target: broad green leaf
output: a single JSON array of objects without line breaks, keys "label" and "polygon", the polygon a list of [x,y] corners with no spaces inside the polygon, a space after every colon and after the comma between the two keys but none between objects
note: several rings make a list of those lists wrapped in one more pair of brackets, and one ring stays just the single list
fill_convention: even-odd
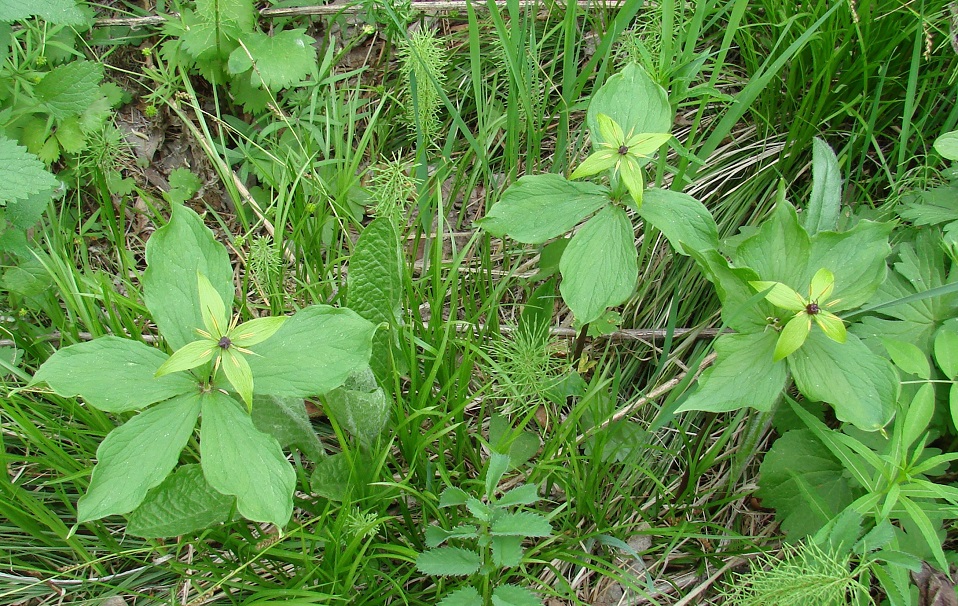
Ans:
[{"label": "broad green leaf", "polygon": [[44,382],[62,396],[79,395],[90,405],[107,412],[124,412],[144,408],[153,403],[198,390],[196,382],[186,375],[173,375],[157,378],[153,376],[168,357],[157,349],[136,341],[106,335],[88,342],[76,344],[59,350],[38,369],[31,384]]},{"label": "broad green leaf", "polygon": [[809,334],[811,326],[811,319],[807,313],[801,312],[787,322],[781,331],[779,335],[774,353],[773,359],[777,362],[782,360],[796,351],[804,344]]},{"label": "broad green leaf", "polygon": [[478,527],[471,525],[460,525],[448,530],[435,525],[430,525],[425,532],[425,545],[430,548],[435,548],[451,538],[477,538],[479,535]]},{"label": "broad green leaf", "polygon": [[432,549],[419,554],[415,565],[419,571],[425,574],[437,576],[467,576],[475,573],[479,570],[481,563],[479,554],[471,550],[453,547],[441,547],[436,549]]},{"label": "broad green leaf", "polygon": [[523,555],[522,540],[523,542],[523,536],[496,536],[491,538],[491,546],[493,562],[497,567],[513,567],[517,566],[521,563]]},{"label": "broad green leaf", "polygon": [[315,305],[303,309],[288,319],[269,340],[249,348],[255,353],[247,359],[255,379],[254,388],[256,393],[285,397],[306,397],[324,394],[344,383],[348,376],[367,366],[371,351],[372,339],[377,327],[349,309],[337,309],[323,305]]},{"label": "broad green leaf", "polygon": [[942,135],[935,140],[934,145],[935,150],[943,157],[952,161],[958,162],[958,131],[952,131]]},{"label": "broad green leaf", "polygon": [[272,436],[285,448],[295,446],[316,462],[325,458],[326,452],[311,423],[302,398],[282,398],[258,395],[254,396],[251,416],[254,424],[259,430]]},{"label": "broad green leaf", "polygon": [[81,114],[102,96],[99,85],[103,77],[103,64],[84,60],[75,60],[58,66],[47,73],[34,89],[34,94],[43,107],[54,117],[61,119]]},{"label": "broad green leaf", "polygon": [[24,20],[36,16],[53,25],[83,25],[89,20],[79,8],[74,0],[0,0],[0,21],[12,22]]},{"label": "broad green leaf", "polygon": [[238,512],[250,520],[271,523],[282,529],[289,520],[292,512],[292,496],[296,480],[295,472],[285,457],[276,439],[256,429],[250,417],[235,400],[215,390],[203,395],[200,447],[204,475],[212,487],[223,494],[236,496]]},{"label": "broad green leaf", "polygon": [[251,409],[254,386],[252,372],[245,356],[232,348],[222,350],[220,367],[229,382],[240,396],[247,407]]},{"label": "broad green leaf", "polygon": [[542,606],[542,600],[535,593],[528,589],[514,585],[508,584],[504,584],[496,587],[493,591],[492,602],[493,606]]},{"label": "broad green leaf", "polygon": [[741,332],[765,331],[768,324],[767,318],[774,311],[771,305],[765,302],[764,298],[750,286],[750,282],[758,280],[758,276],[752,269],[745,267],[733,267],[723,255],[714,249],[700,250],[686,250],[713,283],[722,303],[722,320],[729,328]]},{"label": "broad green leaf", "polygon": [[257,31],[253,31],[240,36],[240,46],[229,55],[228,68],[231,74],[240,74],[252,68],[251,81],[254,86],[267,88],[273,91],[289,87],[304,80],[316,70],[317,58],[314,46],[315,40],[305,34],[306,29],[284,29],[271,36]]},{"label": "broad green leaf", "polygon": [[799,391],[812,400],[826,402],[833,406],[838,419],[848,422],[865,431],[876,431],[886,425],[893,416],[898,394],[898,375],[890,364],[883,358],[873,353],[854,335],[848,335],[848,340],[843,344],[836,343],[820,331],[811,331],[803,347],[788,357],[788,365]]},{"label": "broad green leaf", "polygon": [[[382,383],[393,380],[392,359],[404,360],[397,343],[398,328],[403,324],[402,302],[404,295],[404,264],[399,232],[392,221],[385,216],[374,220],[363,229],[349,259],[349,271],[347,275],[347,306],[374,324],[388,323],[388,330],[378,331],[374,337],[370,365],[377,379]],[[395,356],[390,356],[390,348],[397,350]]]},{"label": "broad green leaf", "polygon": [[224,301],[232,301],[234,294],[232,279],[233,273],[225,247],[215,241],[212,234],[195,212],[184,206],[173,206],[170,223],[154,232],[147,242],[146,255],[148,267],[143,276],[144,300],[166,342],[175,350],[197,339],[195,329],[203,326],[197,279],[198,272],[206,276]]},{"label": "broad green leaf", "polygon": [[45,262],[34,256],[30,256],[21,259],[14,265],[3,272],[2,280],[0,280],[0,287],[12,293],[16,293],[26,297],[32,297],[41,294],[53,285],[53,280],[48,270]]},{"label": "broad green leaf", "polygon": [[508,235],[519,242],[538,244],[568,232],[580,222],[610,202],[608,189],[591,183],[573,182],[554,174],[523,176],[505,191],[501,198],[479,223],[486,230],[496,236]]},{"label": "broad green leaf", "polygon": [[520,505],[531,505],[539,500],[538,491],[538,487],[533,484],[523,484],[508,491],[496,500],[497,507],[506,507]]},{"label": "broad green leaf", "polygon": [[622,158],[616,150],[608,148],[602,148],[589,155],[583,162],[581,162],[569,176],[570,181],[594,175],[610,169],[616,166]]},{"label": "broad green leaf", "polygon": [[[7,200],[5,208],[0,208],[0,219],[5,219],[8,224],[21,230],[27,230],[33,227],[39,220],[53,198],[56,182],[52,182],[50,188],[18,200]],[[16,182],[22,175],[14,177],[8,173],[11,164],[3,163],[0,169],[0,177],[5,183]],[[43,183],[45,176],[40,176],[38,181],[32,184]],[[18,233],[8,229],[8,233]],[[0,206],[2,206],[2,198],[0,198]],[[38,162],[37,158],[32,158]],[[1,230],[0,235],[4,234]]]},{"label": "broad green leaf", "polygon": [[[795,210],[789,203],[784,201],[777,204],[772,214],[762,225],[758,232],[743,241],[738,247],[735,257],[738,263],[750,267],[760,276],[762,280],[780,282],[787,285],[800,292],[804,291],[810,283],[811,274],[806,271],[811,243],[808,235],[799,224]],[[820,263],[815,269],[831,266]]]},{"label": "broad green leaf", "polygon": [[598,318],[608,308],[625,302],[634,291],[638,277],[637,256],[631,223],[623,209],[608,205],[586,223],[572,238],[560,261],[561,283],[559,288],[563,298],[574,314],[578,325],[586,324]]},{"label": "broad green leaf", "polygon": [[777,335],[773,330],[748,334],[722,335],[715,341],[716,363],[703,374],[699,380],[697,390],[678,408],[677,412],[696,410],[722,412],[741,409],[748,406],[763,411],[769,411],[782,392],[786,379],[786,366],[784,362],[774,362],[773,357]]},{"label": "broad green leaf", "polygon": [[467,585],[449,594],[438,603],[437,606],[485,606],[482,598],[474,587]]},{"label": "broad green leaf", "polygon": [[287,319],[284,315],[283,316],[267,317],[257,318],[243,323],[233,329],[230,333],[230,338],[233,345],[240,347],[247,347],[261,343],[271,337],[280,329]]},{"label": "broad green leaf", "polygon": [[947,570],[949,567],[945,554],[942,548],[942,541],[938,534],[938,529],[936,524],[932,522],[928,515],[919,504],[908,498],[901,498],[899,501],[900,505],[904,508],[912,522],[918,529],[928,548],[934,556],[936,565],[942,570]]},{"label": "broad green leaf", "polygon": [[491,527],[491,534],[495,536],[546,537],[552,535],[552,527],[547,519],[537,513],[521,511],[523,512],[504,512],[493,519]]},{"label": "broad green leaf", "polygon": [[[197,276],[199,301],[203,325],[215,341],[226,334],[229,326],[229,310],[221,297],[209,280],[201,272]],[[232,297],[229,297],[229,306],[232,307]]]},{"label": "broad green leaf", "polygon": [[687,248],[702,251],[718,248],[718,234],[716,224],[712,216],[702,203],[686,194],[665,189],[654,188],[646,190],[643,196],[643,204],[638,213],[643,220],[663,233],[675,250],[681,254],[688,255]]},{"label": "broad green leaf", "polygon": [[812,165],[813,179],[812,190],[808,206],[803,216],[803,225],[809,234],[813,235],[821,231],[837,231],[841,200],[841,175],[837,158],[827,143],[816,137],[813,141],[813,161]]},{"label": "broad green leaf", "polygon": [[384,430],[391,416],[391,407],[390,402],[382,388],[378,386],[371,370],[367,368],[346,380],[344,385],[328,392],[324,398],[325,408],[328,415],[338,423],[351,435],[357,438],[365,445],[371,445]]},{"label": "broad green leaf", "polygon": [[608,78],[605,83],[593,96],[587,111],[587,121],[594,145],[597,149],[601,143],[615,143],[603,138],[598,119],[599,114],[604,114],[620,126],[626,138],[642,133],[669,133],[672,129],[673,114],[665,89],[652,80],[642,67],[635,64],[629,64],[618,73]]},{"label": "broad green leaf", "polygon": [[918,347],[911,343],[894,339],[883,339],[881,341],[894,364],[906,373],[915,375],[926,380],[930,378],[930,366],[926,355]]},{"label": "broad green leaf", "polygon": [[953,425],[958,427],[958,383],[953,383],[949,390],[949,408]]},{"label": "broad green leaf", "polygon": [[350,489],[351,468],[347,456],[343,453],[337,453],[318,461],[310,478],[310,487],[313,493],[333,501],[344,501]]},{"label": "broad green leaf", "polygon": [[812,316],[816,324],[828,338],[838,343],[844,343],[847,339],[847,331],[844,323],[838,316],[826,311],[822,311]]},{"label": "broad green leaf", "polygon": [[806,301],[800,294],[790,287],[779,282],[769,281],[751,281],[749,284],[754,288],[756,292],[763,293],[768,292],[764,295],[765,299],[775,306],[792,311],[801,311],[805,309],[806,305]]},{"label": "broad green leaf", "polygon": [[872,297],[886,277],[886,257],[892,252],[887,241],[893,227],[892,223],[878,223],[864,220],[858,222],[854,228],[845,232],[820,232],[812,237],[805,280],[810,281],[814,273],[825,267],[834,274],[834,290],[829,300],[829,308],[833,311],[841,311],[855,308],[872,301]]},{"label": "broad green leaf", "polygon": [[946,323],[937,331],[934,341],[934,348],[935,360],[938,366],[949,379],[958,379],[958,331],[955,323]]},{"label": "broad green leaf", "polygon": [[935,411],[935,394],[934,387],[927,383],[920,387],[912,400],[905,413],[902,434],[902,447],[906,449],[910,448],[928,428]]},{"label": "broad green leaf", "polygon": [[42,199],[44,208],[49,199],[49,195],[58,185],[57,179],[48,171],[40,160],[13,140],[0,135],[0,206],[6,205],[18,200],[26,200],[34,196],[47,195]]},{"label": "broad green leaf", "polygon": [[776,516],[792,541],[815,533],[854,501],[861,491],[856,485],[850,483],[842,465],[822,444],[810,430],[792,430],[776,440],[762,462],[757,495],[765,506],[776,509]]},{"label": "broad green leaf", "polygon": [[204,61],[218,60],[225,62],[230,51],[237,46],[236,41],[242,34],[252,31],[255,26],[256,14],[252,0],[197,0],[195,14],[183,15],[190,18],[186,30],[182,37],[182,43],[186,51],[195,58]]},{"label": "broad green leaf", "polygon": [[190,534],[216,524],[227,521],[236,499],[216,491],[206,482],[200,464],[182,465],[149,493],[143,501],[128,517],[127,533],[146,538],[164,538]]},{"label": "broad green leaf", "polygon": [[195,368],[212,360],[218,347],[214,341],[202,339],[185,345],[173,353],[156,371],[155,376],[160,377],[177,372]]},{"label": "broad green leaf", "polygon": [[162,482],[176,465],[179,455],[193,432],[200,409],[200,399],[198,391],[165,401],[140,413],[107,435],[97,450],[97,461],[88,490],[78,501],[78,522],[82,523],[110,515],[128,513],[137,507],[144,499],[148,491]]}]

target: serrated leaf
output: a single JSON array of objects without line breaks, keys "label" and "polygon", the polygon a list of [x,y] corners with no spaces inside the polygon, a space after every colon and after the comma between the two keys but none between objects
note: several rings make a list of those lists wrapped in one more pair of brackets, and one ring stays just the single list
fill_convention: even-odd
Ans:
[{"label": "serrated leaf", "polygon": [[661,231],[675,250],[681,254],[688,255],[687,248],[699,251],[718,249],[718,233],[716,224],[711,214],[702,203],[684,193],[658,188],[653,188],[645,191],[639,214],[645,221]]},{"label": "serrated leaf", "polygon": [[258,430],[273,436],[284,448],[294,446],[300,449],[316,463],[326,457],[325,450],[310,421],[302,398],[283,398],[259,395],[254,397],[251,418]]},{"label": "serrated leaf", "polygon": [[552,527],[548,520],[541,515],[531,512],[505,512],[496,517],[491,523],[491,534],[495,536],[547,537],[552,535]]},{"label": "serrated leaf", "polygon": [[449,594],[438,603],[437,606],[484,606],[484,602],[476,589],[471,586],[465,586]]},{"label": "serrated leaf", "polygon": [[464,505],[470,497],[468,493],[457,487],[449,487],[444,490],[440,496],[439,507],[442,508]]},{"label": "serrated leaf", "polygon": [[254,392],[284,397],[305,397],[325,394],[343,384],[350,375],[366,367],[371,353],[372,339],[377,327],[349,309],[338,309],[323,305],[314,305],[301,310],[287,320],[269,340],[250,348],[255,355],[247,357],[255,379]]},{"label": "serrated leaf", "polygon": [[53,280],[44,263],[34,256],[30,256],[21,259],[17,264],[4,271],[0,284],[2,288],[10,292],[19,294],[26,297],[31,297],[42,293],[53,284]]},{"label": "serrated leaf", "polygon": [[542,600],[533,592],[525,588],[509,584],[499,586],[494,589],[492,599],[493,606],[542,606]]},{"label": "serrated leaf", "polygon": [[842,465],[822,444],[810,430],[794,430],[787,433],[776,441],[763,460],[757,495],[761,498],[764,506],[774,508],[783,528],[792,540],[813,534],[854,501],[861,491],[849,481]]},{"label": "serrated leaf", "polygon": [[183,19],[187,26],[182,36],[183,48],[196,59],[202,62],[208,62],[217,60],[225,62],[230,52],[237,46],[236,41],[242,34],[252,31],[255,25],[256,15],[252,0],[197,0],[195,13],[184,12]]},{"label": "serrated leaf", "polygon": [[930,366],[927,358],[924,353],[918,347],[911,343],[894,339],[883,339],[881,341],[894,364],[906,373],[915,375],[926,380],[930,378]]},{"label": "serrated leaf", "polygon": [[297,477],[275,438],[256,430],[250,417],[235,400],[217,391],[211,391],[203,395],[200,449],[204,474],[211,487],[224,494],[237,496],[237,510],[248,519],[261,522],[269,522],[281,528],[289,521],[292,511],[292,495]]},{"label": "serrated leaf", "polygon": [[157,349],[132,340],[108,336],[60,349],[39,368],[30,384],[44,382],[62,396],[78,395],[91,405],[101,410],[114,413],[135,410],[178,395],[196,391],[196,381],[185,375],[170,375],[155,379],[154,374],[168,356]]},{"label": "serrated leaf", "polygon": [[234,498],[215,491],[205,480],[200,464],[182,466],[149,492],[143,502],[128,517],[127,533],[146,538],[164,538],[189,534],[227,520],[235,502]]},{"label": "serrated leaf", "polygon": [[77,26],[87,23],[87,19],[74,0],[0,0],[0,21],[21,21],[36,16],[41,18],[53,25],[72,25]]},{"label": "serrated leaf", "polygon": [[168,400],[140,413],[109,434],[97,449],[97,461],[89,487],[78,503],[78,522],[84,522],[115,514],[125,514],[136,508],[144,499],[148,491],[162,482],[174,467],[195,426],[200,409],[199,393],[191,393]]},{"label": "serrated leaf", "polygon": [[504,493],[501,497],[496,500],[496,504],[500,507],[507,507],[519,505],[529,505],[533,504],[539,500],[538,491],[538,486],[531,484],[523,484]]},{"label": "serrated leaf", "polygon": [[[779,397],[785,384],[787,374],[785,362],[774,362],[773,357],[777,336],[774,331],[747,334],[721,335],[714,344],[717,357],[716,363],[704,372],[695,391],[676,411],[704,410],[719,412],[735,410],[748,406],[768,412]],[[746,395],[743,387],[746,383],[749,388]]]},{"label": "serrated leaf", "polygon": [[[0,208],[3,213],[3,217],[8,224],[21,230],[28,230],[37,223],[53,198],[54,190],[48,189],[35,194],[30,195],[25,198],[16,200],[7,200],[5,208]],[[0,180],[5,172],[0,168]]]},{"label": "serrated leaf", "polygon": [[560,261],[561,283],[559,288],[563,298],[574,314],[577,324],[582,325],[597,319],[608,308],[625,302],[634,292],[638,277],[637,256],[632,226],[624,210],[613,206],[607,206],[594,216],[573,236]]},{"label": "serrated leaf", "polygon": [[202,182],[199,177],[190,170],[182,167],[171,170],[168,180],[170,186],[170,190],[167,194],[174,203],[182,203],[192,198],[199,190],[202,186]]},{"label": "serrated leaf", "polygon": [[102,97],[99,86],[103,76],[103,64],[82,60],[76,60],[56,67],[46,74],[33,90],[37,99],[52,116],[62,119],[81,114],[99,98]]},{"label": "serrated leaf", "polygon": [[232,301],[234,296],[233,272],[226,249],[214,239],[212,234],[195,212],[184,206],[173,206],[170,222],[154,232],[147,242],[146,255],[148,267],[143,276],[144,296],[145,302],[167,343],[175,350],[196,339],[195,329],[203,326],[197,278],[197,274],[205,275],[223,301]]},{"label": "serrated leaf", "polygon": [[39,159],[14,141],[0,134],[0,206],[4,205],[17,200],[26,200],[32,197],[50,193],[57,187],[58,182]]},{"label": "serrated leaf", "polygon": [[418,555],[416,566],[419,571],[425,574],[440,576],[467,576],[475,573],[479,570],[481,563],[479,554],[471,550],[453,547],[442,547],[435,549],[428,550]]},{"label": "serrated leaf", "polygon": [[812,235],[825,230],[833,231],[837,229],[841,202],[841,175],[837,158],[831,148],[822,140],[816,137],[813,141],[813,160],[812,164],[813,182],[811,194],[807,209],[803,216],[803,224],[807,232]]},{"label": "serrated leaf", "polygon": [[580,222],[610,202],[608,188],[590,183],[580,183],[569,181],[558,174],[525,175],[506,190],[501,198],[479,223],[488,232],[500,237],[506,235],[520,242],[538,244],[568,232]]},{"label": "serrated leaf", "polygon": [[475,538],[479,536],[477,527],[470,525],[460,525],[448,530],[435,525],[431,525],[426,529],[425,536],[425,543],[427,547],[434,548],[438,547],[443,543],[451,538]]},{"label": "serrated leaf", "polygon": [[498,567],[513,567],[517,566],[521,563],[523,555],[522,541],[524,537],[518,536],[494,536],[491,540],[491,545],[492,557],[494,565]]},{"label": "serrated leaf", "polygon": [[231,74],[240,74],[252,68],[251,82],[254,86],[277,90],[288,87],[305,79],[316,67],[316,51],[313,45],[316,41],[305,34],[306,29],[286,29],[278,32],[271,36],[255,31],[240,36],[240,46],[230,54],[228,68]]},{"label": "serrated leaf", "polygon": [[57,141],[65,153],[74,154],[79,152],[86,148],[86,136],[82,130],[78,119],[74,116],[63,120],[57,128],[55,134]]},{"label": "serrated leaf", "polygon": [[467,509],[474,517],[484,522],[489,522],[493,517],[496,510],[492,507],[481,501],[477,498],[470,496],[465,503]]}]

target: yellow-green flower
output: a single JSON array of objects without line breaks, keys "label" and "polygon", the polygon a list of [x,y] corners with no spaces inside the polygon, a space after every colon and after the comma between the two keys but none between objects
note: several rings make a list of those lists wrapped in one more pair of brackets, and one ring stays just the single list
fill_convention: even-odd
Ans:
[{"label": "yellow-green flower", "polygon": [[598,144],[599,149],[584,160],[568,178],[573,179],[592,175],[611,168],[619,175],[637,205],[641,207],[644,185],[644,181],[640,160],[648,158],[672,137],[669,133],[645,133],[625,135],[621,127],[611,118],[604,114],[598,114],[597,118],[600,137],[603,141]]},{"label": "yellow-green flower", "polygon": [[213,377],[221,366],[224,374],[248,407],[252,407],[253,380],[251,369],[244,356],[254,354],[247,347],[263,342],[274,334],[286,320],[284,316],[253,319],[237,326],[237,318],[229,323],[228,311],[220,295],[204,275],[198,273],[198,284],[202,318],[205,329],[194,329],[201,339],[187,344],[175,352],[155,373],[157,377],[174,372],[188,370],[214,360]]},{"label": "yellow-green flower", "polygon": [[780,334],[774,354],[774,361],[782,360],[803,345],[811,329],[812,319],[819,326],[826,336],[839,343],[845,343],[847,335],[845,326],[841,318],[826,310],[840,301],[827,302],[834,288],[834,275],[826,267],[818,270],[812,278],[807,299],[791,288],[779,282],[769,281],[752,281],[748,283],[759,292],[768,291],[764,298],[774,305],[796,313],[785,325]]}]

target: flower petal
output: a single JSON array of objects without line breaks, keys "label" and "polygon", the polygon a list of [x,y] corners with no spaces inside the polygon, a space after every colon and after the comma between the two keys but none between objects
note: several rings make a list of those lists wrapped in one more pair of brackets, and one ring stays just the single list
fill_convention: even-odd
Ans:
[{"label": "flower petal", "polygon": [[287,317],[283,316],[267,317],[254,319],[246,322],[233,329],[229,334],[232,344],[241,347],[248,347],[263,342],[277,332],[281,326],[286,322]]},{"label": "flower petal", "polygon": [[764,298],[777,307],[793,311],[800,311],[804,310],[807,304],[800,294],[786,285],[779,282],[769,281],[750,281],[749,284],[758,292],[768,291]]},{"label": "flower petal", "polygon": [[569,177],[570,181],[583,177],[593,175],[613,167],[618,161],[621,156],[614,150],[603,148],[595,152],[586,158],[573,172]]},{"label": "flower petal", "polygon": [[622,180],[638,207],[642,206],[644,187],[644,181],[642,169],[636,159],[630,156],[625,156],[620,163],[619,168],[619,173]]},{"label": "flower petal", "polygon": [[839,343],[844,343],[847,338],[847,332],[843,321],[837,316],[829,312],[822,311],[812,317],[828,338]]},{"label": "flower petal", "polygon": [[198,340],[185,345],[175,352],[156,371],[155,376],[158,377],[175,372],[191,369],[208,362],[213,358],[216,345],[216,341],[202,340]]},{"label": "flower petal", "polygon": [[643,133],[632,136],[625,144],[629,149],[629,154],[638,157],[648,157],[656,151],[665,143],[671,139],[672,135],[668,133]]},{"label": "flower petal", "polygon": [[231,349],[227,349],[221,354],[223,372],[228,380],[246,404],[248,408],[252,408],[253,380],[251,368],[243,355]]},{"label": "flower petal", "polygon": [[209,333],[216,339],[225,334],[229,320],[226,307],[222,299],[207,277],[200,273],[197,273],[201,312],[204,325]]},{"label": "flower petal", "polygon": [[776,345],[773,360],[777,362],[783,359],[801,347],[804,343],[810,331],[811,320],[808,314],[804,312],[800,312],[788,322],[782,330]]}]

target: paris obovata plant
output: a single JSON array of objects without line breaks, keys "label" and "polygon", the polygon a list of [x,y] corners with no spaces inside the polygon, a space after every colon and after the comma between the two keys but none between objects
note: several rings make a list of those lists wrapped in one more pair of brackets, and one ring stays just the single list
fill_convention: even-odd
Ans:
[{"label": "paris obovata plant", "polygon": [[[184,206],[173,206],[171,220],[150,237],[146,251],[148,267],[142,279],[146,306],[172,355],[136,339],[106,336],[60,349],[38,369],[32,384],[44,383],[61,396],[80,396],[87,405],[129,419],[109,433],[97,449],[97,459],[88,488],[78,503],[78,523],[118,514],[130,517],[129,532],[146,536],[174,536],[226,520],[236,512],[252,521],[272,523],[281,528],[291,519],[296,476],[276,436],[286,436],[305,419],[304,398],[329,393],[353,375],[367,370],[377,325],[348,309],[319,305],[308,306],[290,316],[254,318],[244,322],[229,319],[234,299],[233,271],[225,247],[216,241],[197,214]],[[269,423],[256,421],[265,407],[269,407]],[[188,502],[192,515],[183,517],[180,506]],[[324,456],[321,446],[310,450],[315,459]]]}]

